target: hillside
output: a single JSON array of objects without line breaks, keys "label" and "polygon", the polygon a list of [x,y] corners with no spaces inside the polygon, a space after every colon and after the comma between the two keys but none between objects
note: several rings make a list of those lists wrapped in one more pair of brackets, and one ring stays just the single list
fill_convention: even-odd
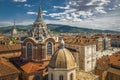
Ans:
[{"label": "hillside", "polygon": [[[84,33],[82,32],[87,33],[120,33],[120,32],[108,30],[99,30],[95,29],[81,28],[73,26],[64,25],[54,24],[47,24],[48,28],[49,29],[54,32],[57,33],[55,32],[60,33]],[[21,32],[26,32],[32,28],[32,25],[22,26],[24,25],[17,25],[17,30]],[[12,26],[9,26],[5,27],[0,27],[0,33],[10,33],[12,28]]]}]

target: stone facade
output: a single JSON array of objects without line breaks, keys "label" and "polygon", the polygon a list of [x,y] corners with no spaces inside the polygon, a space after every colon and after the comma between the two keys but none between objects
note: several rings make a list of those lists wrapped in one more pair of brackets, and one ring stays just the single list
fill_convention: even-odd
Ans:
[{"label": "stone facade", "polygon": [[[83,70],[87,72],[93,71],[95,67],[96,63],[96,45],[90,45],[78,46],[66,44],[66,47],[71,50],[75,58],[79,68],[79,70]],[[73,49],[77,51],[78,52],[73,51]]]},{"label": "stone facade", "polygon": [[[57,48],[57,46],[58,46],[53,38],[49,38],[47,39],[43,42],[39,43],[32,38],[27,38],[27,40],[26,38],[22,44],[22,54],[21,58],[29,60],[38,61],[46,60],[50,58]],[[31,56],[27,56],[27,45],[29,42],[32,46],[32,55]],[[51,52],[53,53],[47,54],[47,47],[48,43],[51,43],[52,45],[52,51]]]},{"label": "stone facade", "polygon": [[[71,80],[70,77],[72,73],[73,77],[72,80],[76,80],[76,70],[75,69],[65,70],[64,69],[62,70],[63,69],[58,70],[60,69],[56,70],[51,68],[48,68],[49,76],[48,75],[48,80],[60,80],[60,76],[63,76],[63,80]],[[53,75],[53,78],[50,76]]]},{"label": "stone facade", "polygon": [[111,39],[111,46],[114,47],[118,47],[119,49],[120,45],[120,39],[119,38],[117,39],[113,39],[115,38]]}]

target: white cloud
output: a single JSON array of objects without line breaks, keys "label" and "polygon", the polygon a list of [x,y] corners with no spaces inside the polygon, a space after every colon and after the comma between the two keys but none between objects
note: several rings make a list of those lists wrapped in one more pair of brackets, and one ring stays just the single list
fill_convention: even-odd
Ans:
[{"label": "white cloud", "polygon": [[34,20],[32,19],[26,19],[28,20],[19,21],[15,24],[17,25],[28,25],[33,24]]},{"label": "white cloud", "polygon": [[[30,19],[26,20],[19,20],[21,21],[17,20],[16,22],[16,25],[28,25],[33,23],[35,21],[33,19]],[[14,25],[14,24],[13,20],[8,20],[10,21],[4,20],[6,21],[0,21],[0,27],[5,27]]]},{"label": "white cloud", "polygon": [[94,8],[96,9],[98,13],[107,13],[104,9],[104,7],[98,7]]},{"label": "white cloud", "polygon": [[70,7],[68,4],[66,7],[58,6],[53,6],[53,8],[58,9],[69,9]]},{"label": "white cloud", "polygon": [[[71,21],[67,20],[64,18],[63,18],[59,20],[45,20],[46,23],[51,24],[58,24],[67,25],[80,27],[94,29],[110,30],[120,31],[120,23],[119,25],[120,20],[120,16],[116,16],[114,15],[119,15],[119,13],[111,15],[106,14],[105,16],[101,16],[96,18],[96,17],[83,20],[80,20],[80,19],[76,17]],[[21,20],[16,22],[16,25],[28,25],[33,23],[34,21],[32,18],[31,20],[29,19],[25,20]],[[13,25],[13,22],[7,21],[0,21],[0,27],[3,26]],[[62,17],[55,17],[59,19],[60,18]],[[68,19],[70,15],[67,15]]]},{"label": "white cloud", "polygon": [[27,12],[27,14],[32,15],[37,15],[37,12]]},{"label": "white cloud", "polygon": [[25,4],[23,5],[26,7],[31,7],[35,5]]},{"label": "white cloud", "polygon": [[[63,20],[68,19],[74,20],[74,17],[76,21],[76,18],[81,20],[82,19],[86,19],[94,16],[98,16],[99,15],[108,13],[110,11],[114,10],[119,7],[119,3],[120,4],[119,2],[118,4],[119,0],[117,0],[114,2],[111,0],[67,0],[65,8],[64,6],[53,6],[54,9],[59,9],[57,10],[61,9],[65,10],[60,12],[54,13],[49,13],[51,14],[47,16],[50,16],[55,19],[59,19]],[[67,16],[70,15],[69,17]],[[73,14],[74,12],[74,16]]]},{"label": "white cloud", "polygon": [[8,26],[13,24],[13,22],[7,21],[0,21],[0,27]]},{"label": "white cloud", "polygon": [[65,14],[67,13],[52,13],[50,14],[47,15],[54,18],[55,17],[57,17]]},{"label": "white cloud", "polygon": [[41,12],[46,13],[49,12],[45,10]]},{"label": "white cloud", "polygon": [[105,16],[101,16],[96,18],[96,17],[83,20],[78,19],[80,18],[75,18],[71,21],[65,19],[57,20],[47,20],[45,21],[49,24],[50,22],[52,24],[53,23],[54,24],[58,24],[67,25],[80,27],[94,29],[109,30],[111,30],[120,31],[120,23],[119,25],[120,20],[120,16],[114,16],[118,14],[116,14],[110,13],[113,14],[113,15],[106,14]]},{"label": "white cloud", "polygon": [[12,0],[15,2],[27,2],[27,0]]}]

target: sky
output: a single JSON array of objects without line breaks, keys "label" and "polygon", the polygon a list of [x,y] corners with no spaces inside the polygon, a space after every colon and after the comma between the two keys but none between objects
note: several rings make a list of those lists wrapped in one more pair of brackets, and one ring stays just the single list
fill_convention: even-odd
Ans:
[{"label": "sky", "polygon": [[33,24],[37,16],[37,12],[40,5],[41,6],[43,14],[44,21],[48,24],[58,24],[74,26],[80,27],[93,29],[110,30],[120,31],[120,0],[0,0],[0,27],[5,26],[13,25],[14,19],[16,20],[16,24],[19,25],[26,25]]}]

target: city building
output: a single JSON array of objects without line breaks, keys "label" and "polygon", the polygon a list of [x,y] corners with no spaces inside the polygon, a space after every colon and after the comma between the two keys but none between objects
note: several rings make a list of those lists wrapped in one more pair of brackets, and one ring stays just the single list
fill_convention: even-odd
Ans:
[{"label": "city building", "polygon": [[96,63],[95,74],[98,75],[99,75],[99,80],[119,80],[120,78],[120,52],[116,52],[118,53],[115,53],[109,56],[104,56],[101,58],[97,59]]},{"label": "city building", "polygon": [[28,36],[24,38],[21,42],[21,49],[22,53],[20,57],[15,59],[12,59],[12,61],[15,65],[19,67],[22,72],[22,80],[39,80],[44,79],[44,80],[48,79],[47,77],[48,73],[47,71],[47,67],[51,58],[51,57],[56,50],[57,50],[58,46],[58,38],[53,36],[51,36],[51,34],[49,30],[48,30],[46,25],[44,21],[43,23],[42,15],[42,11],[40,7],[39,6],[38,14],[37,18],[33,24],[33,26],[29,33],[28,32]]},{"label": "city building", "polygon": [[82,37],[76,37],[72,39],[67,39],[65,40],[66,44],[65,47],[66,45],[66,49],[67,48],[72,51],[72,52],[74,56],[78,66],[79,66],[79,70],[84,70],[86,72],[90,72],[94,70],[96,63],[96,46],[95,42],[91,39],[83,38],[84,37],[80,38]]},{"label": "city building", "polygon": [[72,54],[69,50],[65,48],[65,44],[63,40],[61,40],[61,44],[59,48],[54,54],[51,59],[48,67],[48,77],[49,75],[48,80],[77,80],[76,77],[76,70],[77,66],[74,58]]},{"label": "city building", "polygon": [[116,47],[120,48],[120,34],[114,34],[112,35],[111,36],[111,45],[112,47]]},{"label": "city building", "polygon": [[[47,27],[45,22],[43,21],[42,14],[42,10],[39,6],[37,18],[33,24],[33,25],[32,29],[28,32],[29,33],[20,39],[22,40],[18,42],[14,42],[14,41],[19,34],[17,32],[15,22],[14,20],[14,25],[11,34],[11,38],[9,38],[3,39],[3,35],[1,38],[0,44],[0,80],[119,80],[120,78],[120,49],[118,48],[112,48],[111,45],[114,46],[114,45],[118,47],[119,41],[118,43],[114,42],[113,38],[110,36],[102,34],[95,34],[91,35],[81,34],[81,35],[77,33],[77,34],[70,33],[60,34],[59,38],[52,35],[50,31]],[[117,36],[118,40],[120,37]]]},{"label": "city building", "polygon": [[0,57],[10,58],[19,57],[21,56],[21,44],[14,44],[12,45],[0,45]]}]

